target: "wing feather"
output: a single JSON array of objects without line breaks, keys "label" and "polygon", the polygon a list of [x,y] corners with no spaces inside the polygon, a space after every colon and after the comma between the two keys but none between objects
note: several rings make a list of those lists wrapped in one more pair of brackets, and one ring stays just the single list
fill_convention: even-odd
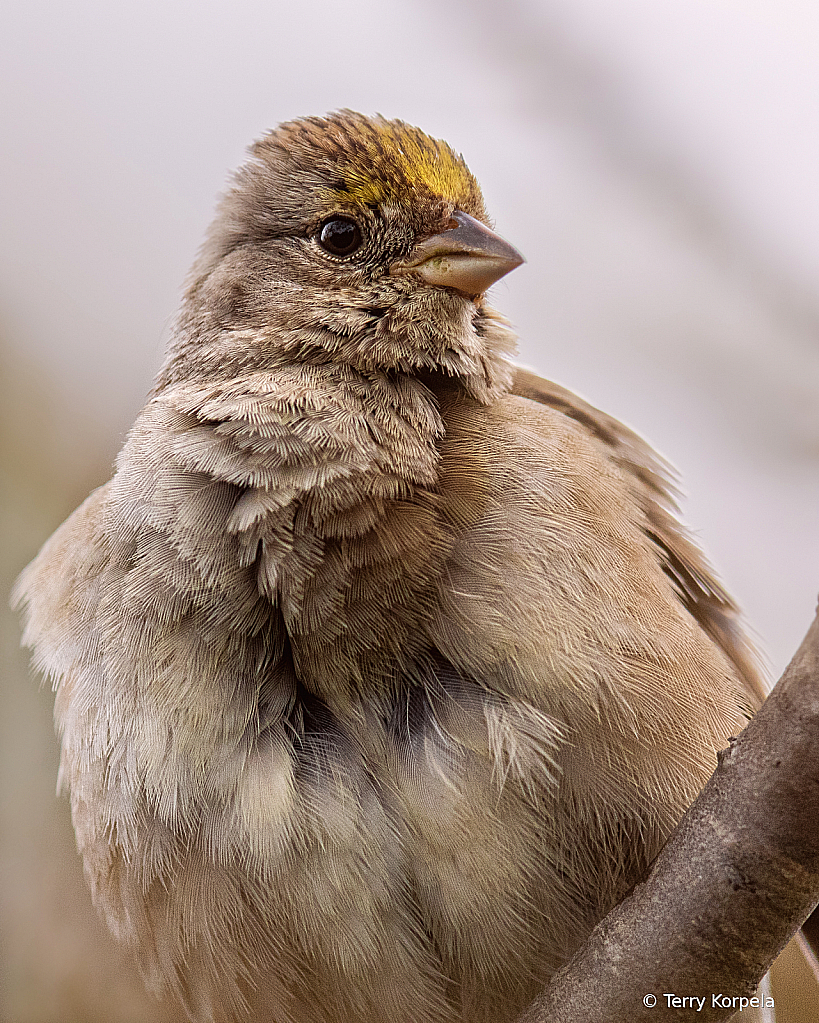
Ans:
[{"label": "wing feather", "polygon": [[619,421],[597,409],[569,390],[526,369],[516,367],[511,393],[553,408],[583,426],[607,449],[609,456],[630,482],[630,489],[644,516],[646,533],[656,548],[665,573],[671,580],[682,604],[734,665],[745,684],[752,702],[748,709],[753,710],[764,700],[767,690],[759,655],[745,632],[737,605],[718,580],[704,553],[678,518],[677,492],[674,469],[639,436]]}]

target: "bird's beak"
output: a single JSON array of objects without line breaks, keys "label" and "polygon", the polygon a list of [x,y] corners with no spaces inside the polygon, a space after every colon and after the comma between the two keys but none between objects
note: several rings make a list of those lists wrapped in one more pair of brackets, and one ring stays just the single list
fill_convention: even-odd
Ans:
[{"label": "bird's beak", "polygon": [[523,256],[512,246],[476,219],[459,210],[455,210],[445,230],[416,244],[407,258],[391,268],[391,274],[416,273],[428,284],[455,289],[474,297],[482,293],[503,276],[524,262]]}]

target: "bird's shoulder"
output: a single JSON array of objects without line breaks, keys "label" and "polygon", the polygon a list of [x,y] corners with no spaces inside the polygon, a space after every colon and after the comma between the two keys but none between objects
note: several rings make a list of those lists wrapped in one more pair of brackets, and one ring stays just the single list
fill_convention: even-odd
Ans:
[{"label": "bird's shoulder", "polygon": [[540,377],[528,369],[516,367],[509,397],[514,404],[514,418],[518,434],[529,432],[543,422],[541,410],[549,410],[551,430],[565,431],[566,436],[581,433],[586,441],[586,457],[574,461],[575,472],[585,475],[598,472],[601,464],[615,470],[627,495],[641,532],[649,542],[657,562],[672,585],[680,603],[731,662],[741,678],[755,705],[765,698],[766,688],[758,655],[747,635],[737,605],[719,580],[706,555],[678,515],[676,473],[673,467],[633,430],[563,386]]}]

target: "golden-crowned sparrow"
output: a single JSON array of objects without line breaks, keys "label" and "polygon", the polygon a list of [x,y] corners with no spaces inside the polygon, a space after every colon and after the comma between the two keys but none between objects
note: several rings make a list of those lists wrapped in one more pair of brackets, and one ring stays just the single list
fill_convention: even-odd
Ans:
[{"label": "golden-crowned sparrow", "polygon": [[118,938],[139,950],[149,981],[176,989],[192,1019],[388,1023],[510,1021],[638,876],[716,765],[716,753],[755,709],[763,692],[733,605],[674,513],[665,466],[641,439],[571,393],[507,362],[515,336],[484,299],[485,289],[523,260],[490,229],[478,184],[454,151],[404,123],[345,112],[286,123],[259,141],[226,196],[189,280],[166,363],[118,458],[116,473],[51,538],[17,583],[37,666],[55,681],[62,773],[93,898]]}]

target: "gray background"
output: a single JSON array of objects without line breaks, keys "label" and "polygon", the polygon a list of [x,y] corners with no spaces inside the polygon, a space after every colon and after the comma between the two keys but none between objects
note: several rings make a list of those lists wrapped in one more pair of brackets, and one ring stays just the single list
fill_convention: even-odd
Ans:
[{"label": "gray background", "polygon": [[[645,435],[680,468],[687,497],[683,508],[751,622],[777,676],[809,624],[819,583],[819,201],[819,14],[814,4],[793,0],[519,0],[504,3],[365,0],[289,5],[267,2],[33,2],[0,15],[0,432],[3,590],[72,507],[104,478],[158,366],[182,281],[211,216],[215,198],[251,140],[285,118],[347,106],[413,122],[461,150],[481,183],[497,227],[529,260],[494,289],[494,302],[519,328],[521,360],[576,390]],[[29,676],[14,620],[3,612],[3,715],[0,724],[0,1019],[14,1022],[173,1019],[143,999],[130,967],[114,953],[87,904],[64,802],[53,801],[56,749],[50,726],[51,699]]]}]

